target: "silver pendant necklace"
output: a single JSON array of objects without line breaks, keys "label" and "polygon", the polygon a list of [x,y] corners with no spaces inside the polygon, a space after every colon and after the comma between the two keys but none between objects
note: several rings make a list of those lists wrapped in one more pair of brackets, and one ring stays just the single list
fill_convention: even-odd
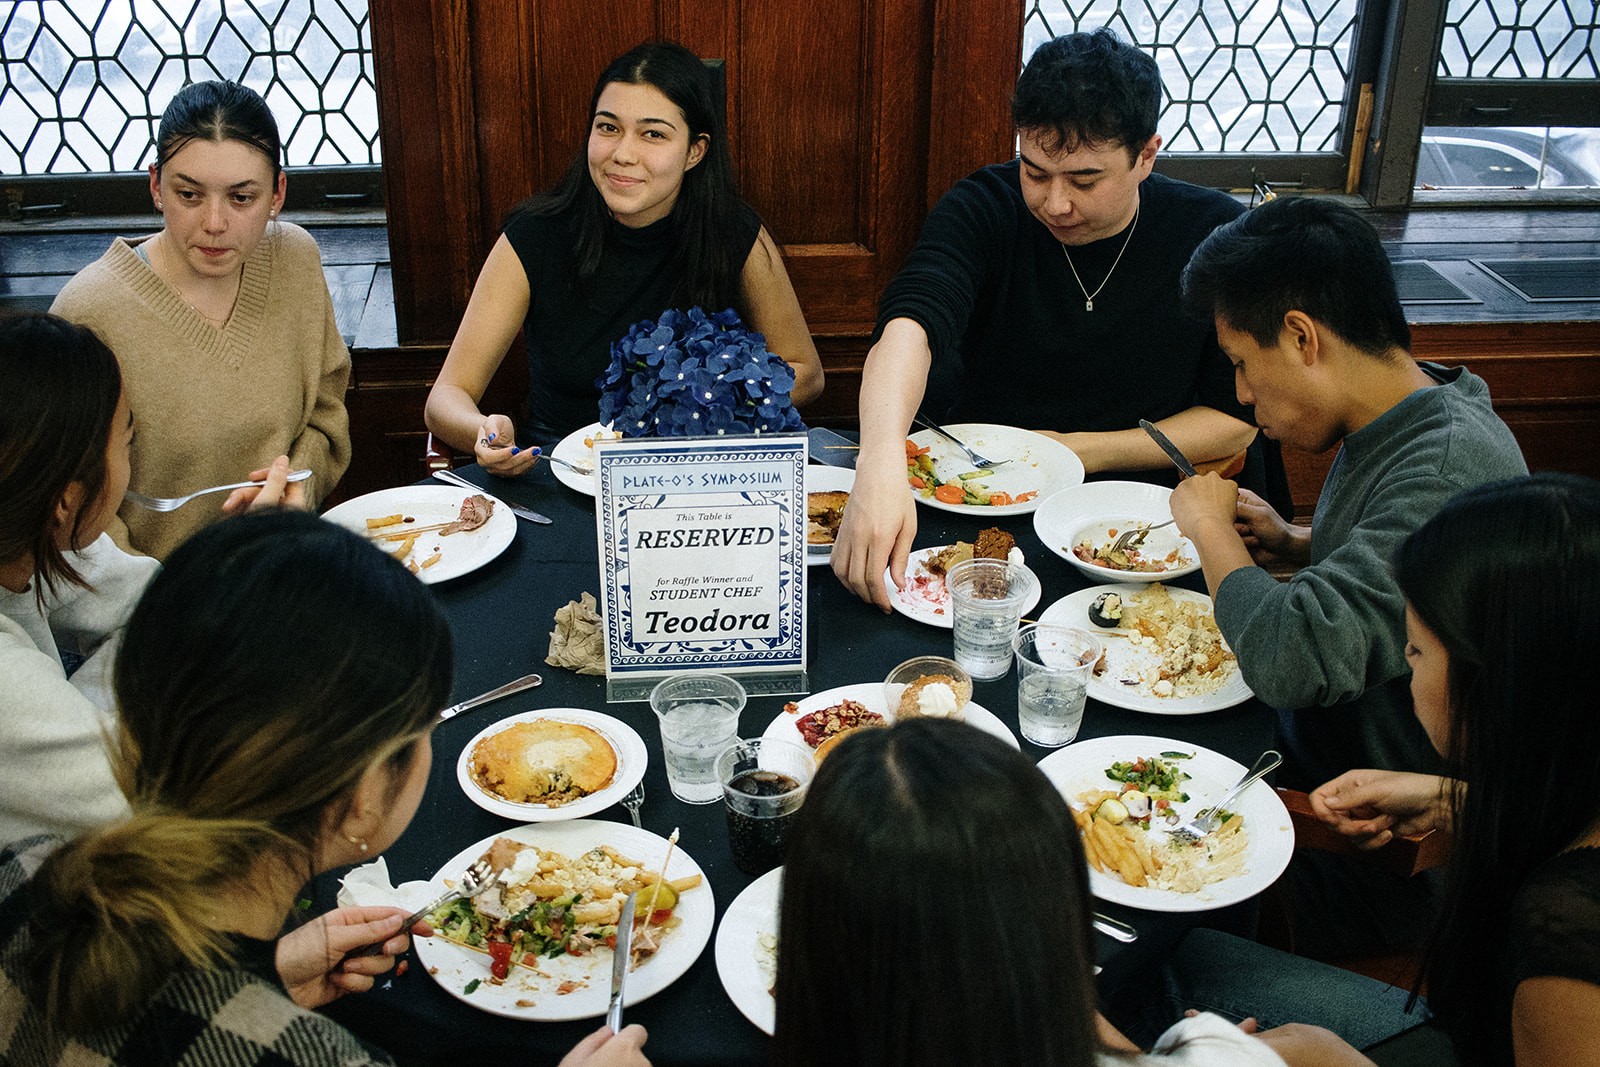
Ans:
[{"label": "silver pendant necklace", "polygon": [[1106,275],[1094,292],[1090,293],[1084,285],[1072,261],[1065,242],[1061,246],[1074,278],[1085,298],[1085,312],[1094,311],[1094,299],[1105,287],[1118,265],[1130,242],[1138,221],[1141,204],[1136,205],[1135,214],[1129,228],[1123,244]]}]

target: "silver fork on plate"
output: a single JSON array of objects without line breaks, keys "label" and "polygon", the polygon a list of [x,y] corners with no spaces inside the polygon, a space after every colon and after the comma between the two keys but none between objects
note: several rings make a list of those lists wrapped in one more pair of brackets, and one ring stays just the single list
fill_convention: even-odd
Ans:
[{"label": "silver fork on plate", "polygon": [[1198,812],[1185,823],[1167,832],[1177,841],[1183,843],[1196,843],[1217,829],[1219,822],[1218,813],[1224,810],[1231,804],[1249,787],[1281,764],[1283,756],[1275,750],[1267,750],[1257,760],[1252,768],[1230,789],[1219,800]]},{"label": "silver fork on plate", "polygon": [[1164,522],[1127,530],[1120,534],[1110,548],[1111,553],[1123,552],[1131,548],[1136,548],[1143,544],[1149,532],[1172,524],[1176,519],[1169,519]]},{"label": "silver fork on plate", "polygon": [[[244,481],[202,489],[183,496],[163,498],[153,497],[131,490],[126,491],[125,496],[127,500],[154,512],[170,512],[200,496],[225,491],[254,486],[262,486],[266,481]],[[286,479],[288,483],[301,482],[311,477],[313,473],[309,468],[290,472]]]},{"label": "silver fork on plate", "polygon": [[[456,885],[405,918],[399,928],[403,931],[409,931],[414,924],[444,905],[458,898],[471,898],[480,894],[493,883],[495,873],[487,858],[480,858],[471,865],[458,881]],[[384,942],[379,942],[348,952],[344,959],[382,954]]]},{"label": "silver fork on plate", "polygon": [[551,453],[546,453],[542,456],[550,463],[567,469],[581,476],[589,476],[593,474],[593,467],[576,464],[556,456]]},{"label": "silver fork on plate", "polygon": [[942,436],[956,445],[963,450],[969,459],[976,467],[986,470],[1010,461],[1008,460],[991,460],[983,456],[940,426],[918,413],[913,418],[913,423],[926,428]]},{"label": "silver fork on plate", "polygon": [[642,829],[642,824],[640,812],[644,801],[644,786],[642,781],[623,797],[621,802],[628,811],[635,827]]}]

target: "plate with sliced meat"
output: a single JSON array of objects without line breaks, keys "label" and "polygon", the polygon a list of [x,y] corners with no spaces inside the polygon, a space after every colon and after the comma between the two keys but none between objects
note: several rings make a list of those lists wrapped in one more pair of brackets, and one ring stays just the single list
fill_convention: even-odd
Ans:
[{"label": "plate with sliced meat", "polygon": [[515,538],[517,520],[507,505],[488,494],[445,485],[414,485],[387,489],[354,498],[327,511],[323,517],[372,540],[376,546],[402,562],[426,584],[439,583],[474,571],[501,555]]}]

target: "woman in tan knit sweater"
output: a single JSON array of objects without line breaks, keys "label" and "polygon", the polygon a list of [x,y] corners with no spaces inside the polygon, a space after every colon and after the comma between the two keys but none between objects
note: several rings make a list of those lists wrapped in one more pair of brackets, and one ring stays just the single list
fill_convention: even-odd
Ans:
[{"label": "woman in tan knit sweater", "polygon": [[[287,191],[277,127],[264,101],[252,90],[227,82],[202,82],[179,91],[162,116],[149,186],[164,228],[151,238],[116,239],[106,253],[67,283],[51,311],[95,330],[118,356],[130,405],[140,426],[132,457],[132,486],[150,496],[173,496],[264,471],[281,454],[294,467],[316,472],[306,486],[307,501],[313,505],[331,491],[350,462],[350,444],[343,398],[349,374],[349,355],[338,331],[316,244],[301,228],[275,220]],[[211,496],[164,515],[125,505],[109,532],[124,547],[159,557],[223,513],[225,503]]]}]

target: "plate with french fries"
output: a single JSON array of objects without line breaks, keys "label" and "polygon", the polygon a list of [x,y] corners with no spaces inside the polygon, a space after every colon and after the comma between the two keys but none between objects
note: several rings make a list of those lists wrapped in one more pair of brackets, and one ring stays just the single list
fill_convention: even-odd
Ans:
[{"label": "plate with french fries", "polygon": [[[624,867],[618,876],[659,871],[664,860],[666,881],[679,894],[668,923],[657,931],[658,950],[634,963],[626,985],[626,1006],[631,1006],[665,989],[685,973],[708,945],[715,923],[715,900],[701,868],[683,848],[674,846],[656,834],[623,823],[584,819],[517,826],[471,845],[444,863],[430,882],[427,896],[434,896],[455,884],[455,880],[502,836],[572,860],[593,850],[608,849],[634,866]],[[418,960],[446,993],[479,1010],[510,1018],[538,1021],[564,1021],[604,1016],[609,998],[613,953],[602,945],[582,955],[563,954],[515,961],[503,980],[491,981],[491,957],[483,951],[438,936],[414,939]],[[590,887],[592,901],[613,899],[615,894]],[[547,877],[554,883],[566,878],[559,865]]]},{"label": "plate with french fries", "polygon": [[[356,497],[327,511],[322,517],[370,539],[376,546],[404,564],[426,584],[446,581],[477,570],[502,554],[515,538],[517,520],[509,507],[495,497],[453,486],[433,484],[396,487]],[[480,499],[470,505],[466,502],[474,496]]]},{"label": "plate with french fries", "polygon": [[[1188,912],[1220,908],[1253,898],[1277,880],[1293,856],[1294,834],[1288,811],[1271,786],[1261,780],[1245,791],[1231,809],[1237,819],[1228,820],[1201,843],[1183,848],[1169,832],[1226,793],[1247,771],[1241,763],[1213,751],[1170,738],[1135,735],[1119,735],[1079,741],[1046,756],[1038,765],[1071,806],[1089,864],[1090,890],[1097,898],[1151,911]],[[1127,766],[1154,759],[1177,771],[1170,785],[1137,790]],[[1130,796],[1130,785],[1144,798]]]}]

